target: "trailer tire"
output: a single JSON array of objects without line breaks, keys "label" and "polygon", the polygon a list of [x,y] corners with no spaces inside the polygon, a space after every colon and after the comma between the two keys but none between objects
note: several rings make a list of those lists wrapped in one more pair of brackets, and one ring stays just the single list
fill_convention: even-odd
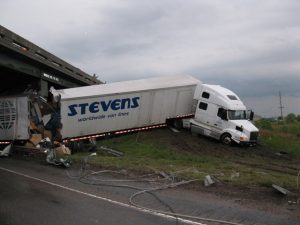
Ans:
[{"label": "trailer tire", "polygon": [[72,141],[68,143],[67,146],[68,147],[71,149],[72,154],[75,153],[80,152],[81,150],[81,144],[77,141]]},{"label": "trailer tire", "polygon": [[181,130],[183,127],[183,123],[181,119],[174,119],[173,123],[173,127],[179,130]]},{"label": "trailer tire", "polygon": [[230,145],[232,142],[231,135],[229,133],[226,133],[222,134],[222,135],[220,139],[221,142],[226,145]]}]

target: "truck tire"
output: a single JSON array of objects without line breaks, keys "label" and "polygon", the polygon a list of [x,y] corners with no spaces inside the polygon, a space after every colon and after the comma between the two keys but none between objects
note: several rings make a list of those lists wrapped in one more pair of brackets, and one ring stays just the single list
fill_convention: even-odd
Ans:
[{"label": "truck tire", "polygon": [[226,145],[230,145],[232,142],[231,135],[229,133],[226,133],[222,134],[222,135],[220,139],[221,142]]}]

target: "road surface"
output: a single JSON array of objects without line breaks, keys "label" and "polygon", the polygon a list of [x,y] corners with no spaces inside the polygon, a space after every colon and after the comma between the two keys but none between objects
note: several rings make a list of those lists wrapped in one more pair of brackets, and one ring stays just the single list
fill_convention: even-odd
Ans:
[{"label": "road surface", "polygon": [[[140,225],[163,224],[167,225],[204,224],[221,224],[208,221],[203,221],[192,219],[176,219],[162,213],[157,213],[137,208],[130,205],[128,200],[131,195],[137,191],[130,188],[124,188],[101,185],[88,185],[78,181],[78,179],[72,179],[65,173],[73,171],[47,165],[40,161],[10,158],[0,158],[0,225],[20,225],[27,224],[36,225],[53,225],[58,224],[79,225],[92,224],[115,225],[129,225],[136,224]],[[177,189],[170,189],[156,193],[157,198],[148,195],[140,196],[135,199],[135,202],[148,208],[152,208],[163,211],[168,211],[172,210],[177,213],[198,217],[202,217],[226,221],[238,224],[252,224],[293,225],[300,224],[299,218],[290,218],[277,212],[264,211],[246,206],[240,204],[234,200],[224,199],[204,193],[196,193],[181,188]]]}]

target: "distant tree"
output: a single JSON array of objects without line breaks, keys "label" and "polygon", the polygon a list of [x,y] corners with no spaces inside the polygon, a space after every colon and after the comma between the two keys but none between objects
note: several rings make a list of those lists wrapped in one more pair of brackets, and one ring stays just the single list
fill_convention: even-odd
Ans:
[{"label": "distant tree", "polygon": [[285,117],[285,121],[288,123],[292,123],[296,121],[296,115],[294,113],[290,113]]},{"label": "distant tree", "polygon": [[300,122],[300,115],[297,115],[296,119],[298,119],[296,120]]}]

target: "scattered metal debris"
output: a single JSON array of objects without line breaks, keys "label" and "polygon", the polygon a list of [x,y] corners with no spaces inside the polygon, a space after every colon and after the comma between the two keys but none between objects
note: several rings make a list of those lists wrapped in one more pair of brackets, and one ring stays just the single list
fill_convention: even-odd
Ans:
[{"label": "scattered metal debris", "polygon": [[206,187],[211,185],[215,183],[215,182],[211,176],[210,175],[206,175],[204,181],[204,186],[206,186]]},{"label": "scattered metal debris", "polygon": [[177,133],[181,132],[180,131],[173,127],[169,126],[169,129],[174,132]]},{"label": "scattered metal debris", "polygon": [[11,150],[12,144],[9,144],[9,145],[5,147],[1,152],[0,150],[0,157],[5,156],[5,157],[9,156]]},{"label": "scattered metal debris", "polygon": [[212,180],[216,183],[223,184],[221,181],[214,176],[211,176]]},{"label": "scattered metal debris", "polygon": [[110,148],[102,146],[101,145],[100,150],[101,150],[107,153],[115,156],[118,157],[124,156],[124,153],[120,151]]},{"label": "scattered metal debris", "polygon": [[162,171],[158,171],[156,172],[164,178],[168,180],[170,179],[170,176],[164,172]]},{"label": "scattered metal debris", "polygon": [[291,192],[286,189],[274,184],[272,184],[272,187],[279,192],[284,195],[286,195],[290,193]]},{"label": "scattered metal debris", "polygon": [[46,151],[47,155],[46,159],[47,163],[57,166],[63,166],[67,168],[70,167],[70,163],[69,159],[59,158],[56,156],[55,149],[51,148],[52,149],[47,149]]},{"label": "scattered metal debris", "polygon": [[275,154],[275,155],[280,156],[287,156],[288,154],[288,153],[284,151],[280,151],[276,153]]},{"label": "scattered metal debris", "polygon": [[44,138],[46,139],[41,140],[40,145],[46,155],[46,162],[53,165],[59,166],[63,166],[67,168],[70,167],[70,161],[68,158],[64,158],[64,156],[72,154],[69,148],[62,144],[58,142],[56,142],[52,143],[49,138]]}]

